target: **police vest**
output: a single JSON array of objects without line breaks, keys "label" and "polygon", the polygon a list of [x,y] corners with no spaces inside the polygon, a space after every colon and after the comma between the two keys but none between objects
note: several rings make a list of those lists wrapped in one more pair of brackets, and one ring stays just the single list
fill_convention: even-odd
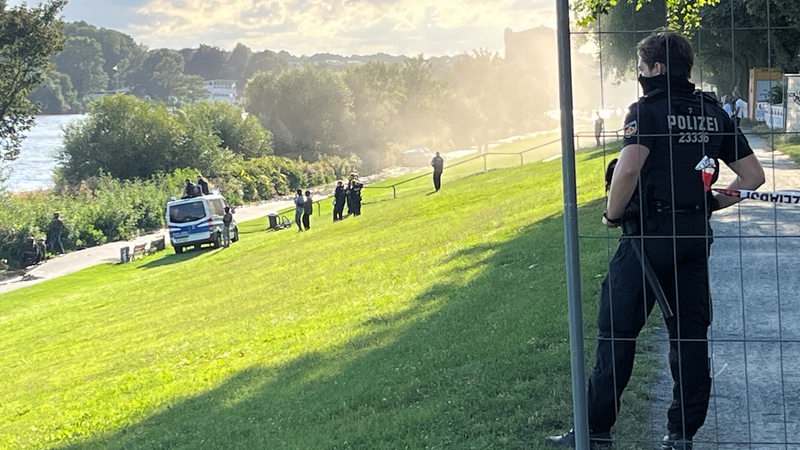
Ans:
[{"label": "police vest", "polygon": [[[680,208],[703,206],[707,204],[711,184],[716,181],[719,171],[719,158],[724,145],[729,145],[735,138],[735,126],[714,98],[701,92],[673,92],[671,97],[659,89],[641,98],[637,104],[636,139],[651,151],[640,173],[640,196],[648,203],[664,203]],[[626,134],[626,144],[634,140]]]}]

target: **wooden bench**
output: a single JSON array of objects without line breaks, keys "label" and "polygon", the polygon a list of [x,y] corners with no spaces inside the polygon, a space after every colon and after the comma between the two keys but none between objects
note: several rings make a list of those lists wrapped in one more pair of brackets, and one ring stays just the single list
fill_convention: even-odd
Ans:
[{"label": "wooden bench", "polygon": [[143,244],[138,244],[134,246],[132,251],[131,254],[131,260],[133,260],[137,259],[137,255],[141,256],[145,255],[147,244],[145,243],[141,243]]},{"label": "wooden bench", "polygon": [[159,238],[152,240],[149,244],[147,248],[147,254],[153,254],[166,248],[165,239],[164,235],[159,237]]}]

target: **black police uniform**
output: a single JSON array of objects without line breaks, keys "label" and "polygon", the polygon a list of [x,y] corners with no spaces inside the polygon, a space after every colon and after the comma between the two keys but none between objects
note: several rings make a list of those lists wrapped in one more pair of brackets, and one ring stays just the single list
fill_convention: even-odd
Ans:
[{"label": "black police uniform", "polygon": [[669,363],[673,378],[673,400],[668,412],[668,431],[691,439],[704,422],[707,411],[711,385],[707,343],[707,333],[712,314],[708,275],[708,253],[713,238],[708,220],[716,202],[711,195],[710,185],[717,179],[719,160],[729,163],[753,154],[749,144],[714,98],[696,91],[694,85],[684,77],[668,79],[666,75],[649,78],[640,78],[645,94],[639,101],[631,106],[626,121],[623,145],[640,144],[649,148],[649,154],[641,170],[637,189],[626,210],[623,234],[602,286],[598,319],[599,333],[595,364],[588,386],[588,410],[589,428],[592,433],[608,432],[615,423],[621,394],[629,380],[634,362],[636,339],[654,305],[654,296],[645,279],[642,261],[637,254],[637,246],[649,261],[674,314],[666,323],[670,339]]}]

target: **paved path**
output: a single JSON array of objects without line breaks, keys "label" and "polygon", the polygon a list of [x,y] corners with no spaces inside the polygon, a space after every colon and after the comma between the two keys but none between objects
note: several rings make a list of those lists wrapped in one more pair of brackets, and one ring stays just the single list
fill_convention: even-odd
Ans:
[{"label": "paved path", "polygon": [[[0,281],[0,294],[35,284],[39,282],[72,273],[101,263],[117,263],[120,259],[120,251],[122,247],[131,247],[135,245],[148,243],[161,236],[166,236],[168,248],[170,250],[167,229],[141,236],[126,242],[114,242],[77,251],[70,252],[50,259],[28,271],[25,275]],[[238,207],[235,211],[235,219],[239,222],[262,218],[266,221],[266,214],[271,211],[280,211],[293,206],[292,200],[278,200],[262,203],[255,206]],[[320,200],[325,197],[314,197]]]},{"label": "paved path", "polygon": [[[800,302],[800,278],[796,275],[800,262],[800,205],[787,205],[745,200],[737,206],[715,213],[712,224],[715,234],[710,261],[710,270],[714,315],[710,334],[713,374],[712,396],[706,423],[695,438],[695,450],[751,449],[755,450],[800,449]],[[751,144],[765,169],[766,181],[762,191],[800,189],[800,169],[784,155],[769,150],[765,141],[759,137],[749,136]],[[652,419],[654,433],[664,434],[667,408],[671,397],[671,378],[667,367],[667,342],[658,342],[656,347],[661,350],[664,367],[658,383],[650,389],[654,397]],[[728,183],[722,177],[717,185],[724,186]],[[667,338],[662,329],[660,339]]]},{"label": "paved path", "polygon": [[[65,275],[96,265],[104,263],[117,263],[120,259],[120,251],[122,247],[132,248],[136,245],[149,243],[158,237],[167,235],[167,229],[141,236],[126,242],[114,242],[77,251],[70,252],[48,260],[19,276],[0,280],[0,294],[35,284],[45,280]],[[290,198],[260,203],[253,206],[241,206],[236,208],[234,218],[239,222],[262,218],[267,221],[266,214],[272,211],[277,212],[292,207],[293,203]],[[428,169],[413,167],[396,167],[387,169],[377,174],[361,177],[361,181],[366,185],[370,183],[408,173]],[[323,200],[331,195],[334,185],[312,189],[315,202]]]}]

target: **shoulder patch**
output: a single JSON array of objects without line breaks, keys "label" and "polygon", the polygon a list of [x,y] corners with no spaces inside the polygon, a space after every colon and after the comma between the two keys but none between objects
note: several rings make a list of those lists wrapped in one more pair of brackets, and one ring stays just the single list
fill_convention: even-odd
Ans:
[{"label": "shoulder patch", "polygon": [[637,122],[636,120],[635,120],[625,124],[624,129],[624,136],[625,138],[629,138],[637,134],[638,129]]}]

